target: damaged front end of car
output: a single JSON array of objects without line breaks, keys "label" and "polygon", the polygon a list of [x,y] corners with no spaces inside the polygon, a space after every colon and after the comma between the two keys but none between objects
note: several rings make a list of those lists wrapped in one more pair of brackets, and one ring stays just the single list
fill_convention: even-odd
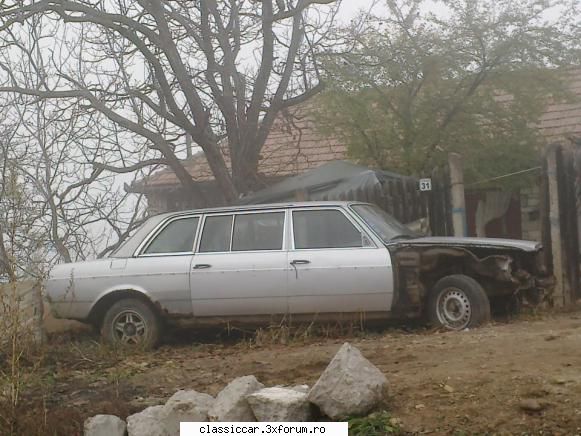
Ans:
[{"label": "damaged front end of car", "polygon": [[508,308],[527,306],[537,306],[550,298],[555,281],[545,264],[541,245],[533,243],[529,246],[511,245],[508,240],[502,244],[487,243],[486,239],[464,243],[453,238],[442,238],[438,241],[420,240],[408,240],[388,245],[393,261],[395,285],[395,296],[394,307],[399,313],[414,316],[422,313],[430,291],[442,277],[457,274],[463,274],[474,278],[484,289],[492,305]]}]

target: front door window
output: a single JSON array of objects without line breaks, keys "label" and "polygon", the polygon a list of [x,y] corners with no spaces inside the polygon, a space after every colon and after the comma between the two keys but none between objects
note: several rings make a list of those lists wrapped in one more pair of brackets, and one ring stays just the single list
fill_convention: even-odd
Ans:
[{"label": "front door window", "polygon": [[367,238],[364,238],[362,234],[341,211],[332,209],[327,210],[309,210],[293,211],[293,218],[294,242],[295,249],[313,249],[336,248],[355,248],[369,246],[370,242]]}]

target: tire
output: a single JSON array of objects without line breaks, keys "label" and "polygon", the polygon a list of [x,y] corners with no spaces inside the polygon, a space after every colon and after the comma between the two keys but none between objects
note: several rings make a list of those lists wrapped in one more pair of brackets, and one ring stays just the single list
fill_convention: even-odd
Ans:
[{"label": "tire", "polygon": [[481,285],[471,277],[464,275],[450,275],[439,280],[431,291],[428,302],[428,316],[430,324],[437,327],[443,327],[450,330],[461,330],[480,326],[490,321],[491,312],[489,299]]},{"label": "tire", "polygon": [[159,342],[161,331],[161,326],[160,319],[150,305],[140,299],[132,298],[126,298],[116,302],[109,308],[105,314],[101,328],[101,335],[106,342],[116,346],[133,346],[148,349],[154,348]]}]

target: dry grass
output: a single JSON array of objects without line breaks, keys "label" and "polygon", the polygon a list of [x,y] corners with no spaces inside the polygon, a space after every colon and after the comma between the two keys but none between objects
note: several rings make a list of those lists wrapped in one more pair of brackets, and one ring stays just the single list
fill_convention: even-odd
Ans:
[{"label": "dry grass", "polygon": [[282,319],[279,323],[247,332],[244,343],[249,346],[256,347],[275,345],[282,345],[303,344],[321,339],[337,339],[347,337],[362,337],[371,333],[367,329],[363,314],[358,320],[340,321],[329,323],[321,323],[314,319],[310,322],[294,323],[287,318]]},{"label": "dry grass", "polygon": [[[133,412],[127,404],[123,394],[124,382],[131,374],[131,363],[144,357],[144,353],[139,350],[129,351],[105,345],[86,337],[75,340],[66,335],[51,337],[50,343],[42,346],[23,346],[24,342],[14,342],[14,347],[6,350],[12,357],[2,361],[0,368],[0,383],[4,390],[0,392],[0,436],[74,436],[83,434],[83,422],[86,417],[86,407],[97,407],[99,413],[108,413],[124,417]],[[98,383],[99,389],[107,389],[106,401],[99,400],[99,404],[76,404],[73,397],[63,400],[62,389],[69,390],[71,383],[80,391],[84,391],[93,384]],[[22,331],[17,334],[22,338]]]},{"label": "dry grass", "polygon": [[30,323],[26,309],[23,305],[20,293],[20,289],[17,283],[12,283],[0,287],[0,427],[6,435],[19,435],[19,416],[23,405],[22,393],[30,384],[34,383],[37,372],[42,364],[43,356],[42,347],[38,347],[37,332],[34,325]]}]

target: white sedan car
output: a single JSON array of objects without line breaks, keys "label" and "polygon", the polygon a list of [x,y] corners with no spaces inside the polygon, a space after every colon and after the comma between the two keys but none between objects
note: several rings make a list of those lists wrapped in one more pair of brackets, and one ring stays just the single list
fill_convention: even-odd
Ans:
[{"label": "white sedan car", "polygon": [[180,318],[192,318],[197,322],[270,322],[275,317],[286,316],[298,321],[346,319],[353,316],[371,318],[424,316],[433,324],[455,330],[476,326],[490,320],[490,300],[528,299],[537,300],[550,289],[551,279],[540,261],[540,244],[526,241],[482,238],[419,237],[382,210],[372,204],[347,202],[309,202],[195,210],[163,214],[150,218],[110,257],[98,260],[60,265],[54,268],[45,286],[56,317],[80,320],[99,327],[105,340],[114,343],[154,346],[159,340],[164,321]]}]

